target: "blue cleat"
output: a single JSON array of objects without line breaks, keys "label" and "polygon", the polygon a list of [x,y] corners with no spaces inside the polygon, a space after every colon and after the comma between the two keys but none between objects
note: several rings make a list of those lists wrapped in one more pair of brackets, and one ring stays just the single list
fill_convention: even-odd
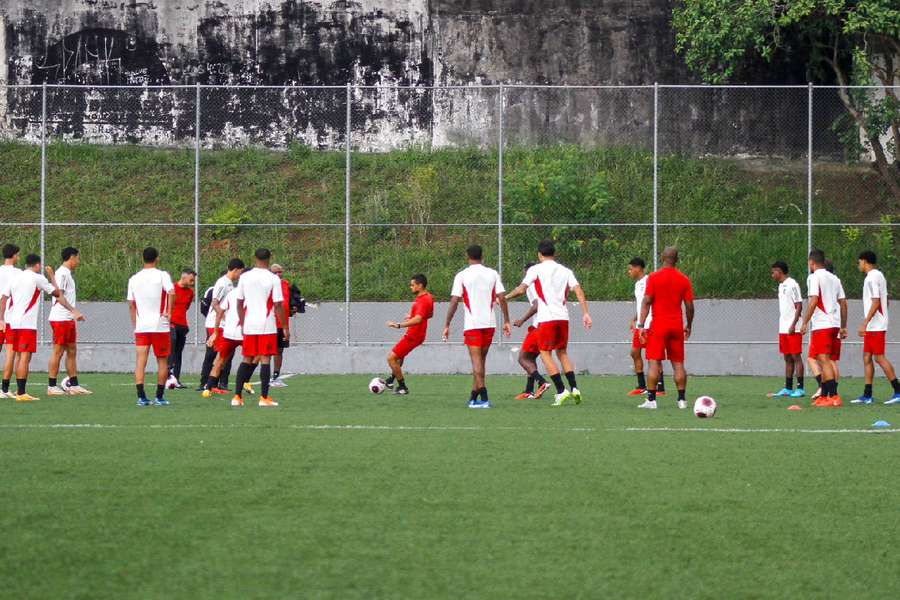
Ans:
[{"label": "blue cleat", "polygon": [[862,395],[855,399],[850,402],[851,404],[862,405],[869,405],[874,403],[873,397],[869,396]]},{"label": "blue cleat", "polygon": [[802,388],[797,388],[797,389],[790,393],[789,397],[794,398],[800,398],[805,397],[805,390]]},{"label": "blue cleat", "polygon": [[786,388],[782,388],[781,390],[773,394],[773,397],[788,397],[792,394],[792,390]]},{"label": "blue cleat", "polygon": [[146,398],[139,398],[137,401],[136,405],[140,407],[144,407],[152,405],[151,404],[150,400]]},{"label": "blue cleat", "polygon": [[474,409],[487,409],[492,407],[489,401],[484,401],[478,399],[474,400],[470,400],[467,407]]},{"label": "blue cleat", "polygon": [[166,399],[162,398],[155,398],[152,403],[155,406],[169,406],[170,404]]},{"label": "blue cleat", "polygon": [[884,402],[885,405],[891,405],[900,404],[900,393],[895,393],[892,397],[892,398]]}]

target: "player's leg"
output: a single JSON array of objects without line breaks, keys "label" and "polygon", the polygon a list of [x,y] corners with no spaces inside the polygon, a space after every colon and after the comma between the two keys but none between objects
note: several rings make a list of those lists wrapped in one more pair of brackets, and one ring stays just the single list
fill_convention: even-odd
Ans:
[{"label": "player's leg", "polygon": [[[261,381],[261,394],[259,402],[259,406],[278,406],[271,398],[269,394],[269,390],[271,382],[271,365],[273,354],[264,354],[257,357],[257,364],[259,365]],[[273,348],[274,355],[277,356],[277,349]]]},{"label": "player's leg", "polygon": [[19,357],[17,362],[16,369],[17,400],[28,397],[26,386],[29,373],[32,354],[31,352],[24,351],[19,353]]},{"label": "player's leg", "polygon": [[801,397],[805,395],[805,371],[804,362],[802,356],[802,351],[792,354],[794,369],[793,375],[796,382],[796,388],[791,397]]},{"label": "player's leg", "polygon": [[170,403],[164,397],[167,381],[170,374],[169,367],[169,363],[172,350],[171,337],[169,333],[152,334],[152,348],[157,361],[157,382],[155,397],[153,404],[156,406],[166,406]]},{"label": "player's leg", "polygon": [[[630,353],[633,363],[633,370],[637,379],[637,386],[627,395],[632,396],[642,395],[646,390],[647,386],[644,369],[644,363],[642,355],[642,351],[638,341],[633,343]],[[639,335],[636,331],[635,336]]]},{"label": "player's leg", "polygon": [[900,381],[898,381],[896,372],[892,364],[884,353],[874,355],[874,359],[882,370],[888,380],[891,384],[893,393],[891,398],[884,403],[890,405],[896,404],[900,404]]},{"label": "player's leg", "polygon": [[391,371],[390,375],[386,381],[387,385],[392,389],[395,382],[398,384],[398,390],[406,387],[402,370],[403,359],[398,356],[395,350],[393,350],[388,354],[387,363]]},{"label": "player's leg", "polygon": [[688,378],[687,372],[683,360],[679,361],[671,361],[673,372],[673,378],[675,382],[678,395],[677,405],[679,409],[683,409],[687,408],[686,399],[686,389]]},{"label": "player's leg", "polygon": [[150,344],[143,345],[143,341],[141,345],[136,346],[136,355],[135,382],[139,406],[149,406],[150,403],[146,396],[144,387],[145,379],[145,373],[150,351]]},{"label": "player's leg", "polygon": [[864,390],[861,396],[851,401],[852,404],[870,404],[873,400],[873,384],[875,368],[872,353],[864,350],[863,354],[864,376]]},{"label": "player's leg", "polygon": [[173,364],[171,370],[173,374],[178,382],[177,386],[181,387],[181,375],[183,363],[183,354],[186,344],[189,328],[183,325],[175,326],[176,338],[172,350],[172,360]]},{"label": "player's leg", "polygon": [[821,371],[818,362],[814,356],[808,356],[807,361],[807,366],[812,374],[817,383],[817,388],[815,392],[811,397],[811,401],[817,399],[822,393],[821,385],[822,381]]},{"label": "player's leg", "polygon": [[582,400],[581,393],[577,386],[577,381],[574,370],[575,366],[569,355],[566,347],[556,349],[557,360],[558,359],[563,373],[569,386],[570,397],[574,400],[576,404],[580,404]]},{"label": "player's leg", "polygon": [[484,365],[484,357],[480,347],[475,345],[467,346],[469,354],[472,370],[472,387],[470,397],[470,403],[477,401],[480,390],[484,383],[485,372]]},{"label": "player's leg", "polygon": [[830,354],[816,354],[816,359],[819,370],[821,374],[821,395],[816,402],[816,406],[831,406],[831,398],[834,394],[833,387],[835,383],[835,376],[834,365],[830,358]]},{"label": "player's leg", "polygon": [[48,365],[48,387],[47,392],[48,396],[60,396],[66,393],[58,384],[58,375],[63,355],[66,349],[64,345],[58,343],[54,343]]},{"label": "player's leg", "polygon": [[523,349],[519,351],[518,362],[528,376],[526,382],[525,391],[517,396],[516,399],[522,399],[539,398],[549,385],[543,377],[539,374],[537,363],[537,358],[539,355],[532,352],[528,352]]},{"label": "player's leg", "polygon": [[[205,383],[208,379],[213,364],[218,354],[214,347],[213,349],[207,345],[201,369],[200,378],[200,384],[196,391],[202,391],[206,388]],[[211,328],[207,328],[207,333],[206,340],[208,341],[213,331]],[[222,335],[221,331],[217,334]]]},{"label": "player's leg", "polygon": [[[11,341],[5,344],[5,350],[6,350],[2,382],[2,392],[10,396],[10,385],[15,371],[15,367],[17,356],[12,344]],[[11,338],[12,334],[7,329],[7,341]],[[13,397],[16,394],[12,393]]]}]

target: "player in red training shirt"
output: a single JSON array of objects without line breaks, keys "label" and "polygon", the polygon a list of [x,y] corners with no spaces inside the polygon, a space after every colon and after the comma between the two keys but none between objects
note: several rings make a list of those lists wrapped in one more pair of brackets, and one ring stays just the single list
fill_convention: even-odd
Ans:
[{"label": "player in red training shirt", "polygon": [[[693,291],[690,279],[676,268],[679,253],[675,247],[668,247],[663,251],[662,258],[663,267],[649,276],[636,329],[640,330],[640,342],[646,344],[646,356],[651,364],[647,385],[647,400],[638,407],[648,409],[657,409],[656,388],[663,360],[669,360],[672,364],[678,395],[677,406],[684,410],[687,406],[685,395],[686,391],[687,375],[684,365],[685,354],[684,345],[690,336],[694,316]],[[651,327],[648,332],[644,326],[652,308],[653,318]]]},{"label": "player in red training shirt", "polygon": [[411,292],[417,296],[407,318],[400,322],[387,322],[388,327],[399,329],[406,328],[407,332],[388,355],[387,362],[391,369],[391,374],[385,381],[387,387],[393,389],[394,394],[405,395],[409,393],[402,370],[402,366],[407,355],[425,341],[427,332],[428,320],[433,316],[434,304],[433,296],[427,291],[427,277],[423,274],[417,274],[412,277],[409,285]]},{"label": "player in red training shirt", "polygon": [[188,320],[187,313],[195,298],[194,288],[196,280],[196,272],[190,268],[183,268],[179,280],[174,285],[174,301],[170,325],[171,329],[171,357],[169,363],[169,379],[166,384],[177,389],[186,389],[180,381],[182,365],[182,356],[188,334],[190,330]]}]

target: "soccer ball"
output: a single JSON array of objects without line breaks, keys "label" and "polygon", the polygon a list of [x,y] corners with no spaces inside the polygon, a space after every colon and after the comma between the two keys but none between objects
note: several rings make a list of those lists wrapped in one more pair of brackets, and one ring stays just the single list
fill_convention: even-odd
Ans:
[{"label": "soccer ball", "polygon": [[70,383],[70,379],[67,375],[62,381],[61,384],[61,388],[68,393],[71,386]]},{"label": "soccer ball", "polygon": [[715,416],[717,409],[717,404],[715,400],[708,396],[701,396],[696,399],[694,406],[694,414],[699,418],[711,418]]},{"label": "soccer ball", "polygon": [[374,394],[380,394],[384,392],[386,388],[386,384],[384,380],[380,378],[376,377],[370,381],[368,386],[370,391]]}]

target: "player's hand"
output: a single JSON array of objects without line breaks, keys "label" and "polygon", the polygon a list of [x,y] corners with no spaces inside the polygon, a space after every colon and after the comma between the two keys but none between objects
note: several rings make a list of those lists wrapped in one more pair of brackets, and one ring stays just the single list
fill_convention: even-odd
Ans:
[{"label": "player's hand", "polygon": [[647,330],[645,329],[640,329],[639,332],[639,339],[641,343],[642,344],[646,344],[647,340]]},{"label": "player's hand", "polygon": [[802,335],[806,335],[808,327],[809,326],[805,323],[801,326],[800,330],[800,334]]},{"label": "player's hand", "polygon": [[447,342],[449,338],[450,327],[445,327],[442,332],[442,340],[443,342]]},{"label": "player's hand", "polygon": [[83,322],[86,320],[84,315],[80,312],[76,310],[72,313],[76,321]]},{"label": "player's hand", "polygon": [[592,327],[592,320],[591,316],[587,313],[586,312],[583,316],[583,324],[586,330],[590,330]]},{"label": "player's hand", "polygon": [[213,348],[218,334],[217,330],[214,330],[207,340],[206,344],[208,348]]},{"label": "player's hand", "polygon": [[290,342],[291,336],[290,330],[285,328],[283,333],[285,342]]},{"label": "player's hand", "polygon": [[48,278],[48,279],[53,280],[54,276],[54,271],[52,267],[48,265],[45,268],[45,272]]},{"label": "player's hand", "polygon": [[511,325],[509,322],[505,322],[503,326],[503,332],[504,336],[508,338],[511,337],[512,329],[511,330]]},{"label": "player's hand", "polygon": [[847,328],[840,328],[839,334],[839,338],[842,339],[847,339],[848,335],[848,331]]},{"label": "player's hand", "polygon": [[523,323],[524,322],[520,319],[513,321],[513,325],[517,328],[521,327]]},{"label": "player's hand", "polygon": [[388,328],[398,328],[398,327],[397,323],[392,321],[388,321],[386,324]]},{"label": "player's hand", "polygon": [[0,331],[5,331],[6,327],[6,325],[4,321],[2,320],[0,320]]},{"label": "player's hand", "polygon": [[684,330],[684,337],[685,341],[689,340],[689,339],[691,335],[691,327],[685,327]]},{"label": "player's hand", "polygon": [[862,325],[858,330],[858,336],[862,338],[866,337],[865,336],[866,330],[866,325]]}]

